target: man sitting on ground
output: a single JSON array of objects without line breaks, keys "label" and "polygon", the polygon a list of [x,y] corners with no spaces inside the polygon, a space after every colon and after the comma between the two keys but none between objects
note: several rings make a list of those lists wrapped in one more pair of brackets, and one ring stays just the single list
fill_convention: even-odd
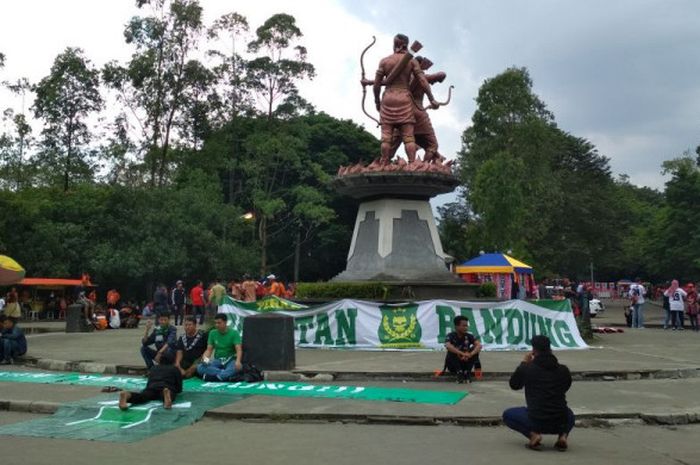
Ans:
[{"label": "man sitting on ground", "polygon": [[480,341],[476,339],[474,335],[468,332],[469,319],[461,315],[454,318],[453,322],[455,331],[451,332],[446,336],[445,345],[447,351],[444,368],[451,373],[457,376],[457,380],[460,384],[465,381],[471,382],[471,372],[476,367],[480,369],[479,353],[482,347]]},{"label": "man sitting on ground", "polygon": [[[152,368],[154,364],[167,363],[171,364],[175,361],[176,328],[170,324],[170,313],[164,312],[158,316],[158,326],[149,334],[152,324],[151,320],[147,321],[144,337],[142,339],[141,354],[145,362],[147,368]],[[155,345],[155,350],[149,346]]]},{"label": "man sitting on ground", "polygon": [[22,330],[17,325],[13,318],[2,316],[2,329],[0,333],[0,365],[14,364],[14,359],[27,353],[27,342]]},{"label": "man sitting on ground", "polygon": [[207,347],[207,335],[202,331],[197,329],[197,321],[195,316],[187,316],[184,321],[184,325],[185,333],[177,339],[176,348],[176,359],[175,364],[184,379],[193,377],[197,372],[197,366],[201,358]]},{"label": "man sitting on ground", "polygon": [[567,450],[567,438],[574,425],[575,418],[566,401],[566,393],[571,386],[572,380],[569,370],[565,365],[561,365],[551,351],[551,342],[547,336],[539,335],[533,337],[531,342],[533,350],[527,354],[510,378],[510,386],[514,391],[524,387],[527,407],[509,408],[503,412],[503,421],[508,427],[524,435],[529,441],[526,446],[534,450],[539,450],[541,446],[542,434],[557,434],[558,438],[554,445],[559,451]]},{"label": "man sitting on ground", "polygon": [[237,330],[228,327],[227,323],[228,319],[226,314],[220,313],[215,316],[215,328],[209,332],[207,349],[203,355],[202,361],[197,368],[197,373],[201,376],[204,381],[227,381],[233,377],[236,373],[242,369],[242,352],[241,337]]},{"label": "man sitting on ground", "polygon": [[143,391],[139,392],[121,391],[119,399],[119,408],[127,411],[129,404],[135,405],[142,404],[156,400],[162,400],[165,409],[170,409],[177,394],[182,392],[182,377],[180,371],[168,361],[164,360],[158,365],[152,367],[149,372],[147,386]]}]

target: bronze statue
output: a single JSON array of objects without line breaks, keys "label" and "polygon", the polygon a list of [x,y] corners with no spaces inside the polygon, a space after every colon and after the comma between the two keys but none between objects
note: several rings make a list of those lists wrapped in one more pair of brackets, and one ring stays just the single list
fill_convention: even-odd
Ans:
[{"label": "bronze statue", "polygon": [[[353,166],[340,167],[338,172],[340,176],[370,172],[421,171],[451,174],[452,161],[444,163],[445,158],[439,154],[437,139],[428,114],[423,104],[424,96],[428,95],[430,102],[429,110],[449,103],[453,86],[449,88],[447,100],[443,102],[436,102],[432,95],[430,85],[436,82],[443,82],[446,76],[444,72],[427,75],[423,73],[432,66],[432,61],[423,57],[414,58],[407,48],[408,38],[399,33],[394,39],[394,47],[395,53],[381,60],[375,79],[366,79],[363,61],[365,53],[376,43],[376,38],[364,49],[360,57],[362,76],[360,80],[363,92],[362,101],[362,111],[382,128],[381,156],[366,166],[361,161]],[[381,122],[365,110],[366,86],[373,86],[376,104],[381,117]],[[390,162],[403,141],[408,157],[408,163],[400,157],[394,164]],[[426,151],[423,160],[416,158],[417,145]],[[423,47],[416,40],[409,49],[415,53]],[[382,86],[386,87],[384,94],[380,100],[379,96]]]},{"label": "bronze statue", "polygon": [[[428,98],[432,107],[437,108],[439,105],[433,97],[430,86],[419,64],[408,51],[408,37],[402,34],[397,34],[394,39],[394,53],[382,59],[376,72],[373,87],[376,108],[380,112],[381,132],[381,156],[380,163],[384,165],[388,164],[391,158],[392,137],[395,129],[399,131],[410,164],[415,162],[417,149],[414,134],[414,126],[416,122],[413,97],[409,89],[411,78],[416,82],[417,88],[421,89]],[[385,90],[380,100],[381,86],[385,85]],[[414,43],[413,50],[420,49],[420,44]]]},{"label": "bronze statue", "polygon": [[[416,121],[414,128],[414,135],[416,143],[419,147],[423,148],[425,152],[423,159],[424,163],[442,163],[445,159],[438,151],[438,142],[428,113],[423,105],[423,100],[425,93],[422,88],[418,85],[416,80],[411,80],[409,88],[413,98],[414,106],[414,113]],[[442,72],[431,74],[426,74],[425,77],[429,84],[445,81],[446,73]],[[390,159],[393,157],[401,143],[400,133],[396,130],[394,130],[392,142]],[[424,57],[416,57],[416,60],[424,72],[428,70],[433,64],[430,60]],[[449,103],[451,93],[451,89],[447,102],[438,104],[443,105]]]}]

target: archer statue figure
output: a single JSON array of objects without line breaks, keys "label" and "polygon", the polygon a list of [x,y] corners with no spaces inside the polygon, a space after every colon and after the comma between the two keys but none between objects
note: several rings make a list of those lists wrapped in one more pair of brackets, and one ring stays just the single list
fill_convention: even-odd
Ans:
[{"label": "archer statue figure", "polygon": [[[394,38],[394,53],[382,59],[376,72],[373,87],[376,107],[380,114],[381,134],[381,165],[385,165],[390,162],[392,155],[392,138],[394,130],[398,130],[410,164],[415,162],[417,149],[414,133],[414,126],[416,122],[414,100],[409,86],[413,77],[415,84],[428,98],[432,108],[436,108],[440,105],[434,98],[429,84],[420,65],[408,51],[409,38],[402,34],[397,34]],[[422,47],[416,42],[412,48],[415,52]],[[384,93],[380,96],[382,86],[386,87]]]}]

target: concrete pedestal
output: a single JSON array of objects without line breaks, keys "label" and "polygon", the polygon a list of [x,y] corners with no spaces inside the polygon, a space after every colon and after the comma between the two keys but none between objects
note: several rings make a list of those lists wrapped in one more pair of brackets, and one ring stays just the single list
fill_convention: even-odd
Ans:
[{"label": "concrete pedestal", "polygon": [[399,173],[365,173],[337,178],[335,182],[339,191],[363,201],[359,207],[345,270],[333,279],[339,281],[379,281],[388,282],[452,283],[460,280],[447,269],[447,262],[452,258],[444,254],[429,200],[433,196],[451,191],[459,184],[455,176],[432,173]]}]

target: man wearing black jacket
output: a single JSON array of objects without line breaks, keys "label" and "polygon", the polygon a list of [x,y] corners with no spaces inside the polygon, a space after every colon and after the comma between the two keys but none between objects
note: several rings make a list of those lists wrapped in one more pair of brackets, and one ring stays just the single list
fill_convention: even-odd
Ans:
[{"label": "man wearing black jacket", "polygon": [[124,391],[120,392],[119,404],[119,408],[127,411],[129,404],[133,405],[142,404],[156,400],[162,400],[165,409],[170,409],[177,394],[182,392],[182,377],[180,372],[173,364],[161,362],[161,363],[152,367],[149,372],[147,386],[142,392],[136,392]]},{"label": "man wearing black jacket", "polygon": [[175,287],[171,293],[171,298],[172,312],[174,316],[174,323],[176,326],[180,324],[184,324],[184,318],[186,299],[186,292],[182,281],[178,280]]},{"label": "man wearing black jacket", "polygon": [[526,407],[516,407],[505,410],[503,414],[503,421],[510,428],[529,438],[528,448],[540,451],[542,434],[557,434],[558,438],[555,444],[556,449],[563,451],[568,447],[567,441],[568,435],[574,425],[575,418],[573,412],[567,407],[566,394],[572,382],[569,370],[565,365],[561,365],[551,351],[551,343],[547,336],[539,335],[533,337],[531,342],[533,350],[527,354],[510,378],[510,387],[514,390],[525,388]]}]

